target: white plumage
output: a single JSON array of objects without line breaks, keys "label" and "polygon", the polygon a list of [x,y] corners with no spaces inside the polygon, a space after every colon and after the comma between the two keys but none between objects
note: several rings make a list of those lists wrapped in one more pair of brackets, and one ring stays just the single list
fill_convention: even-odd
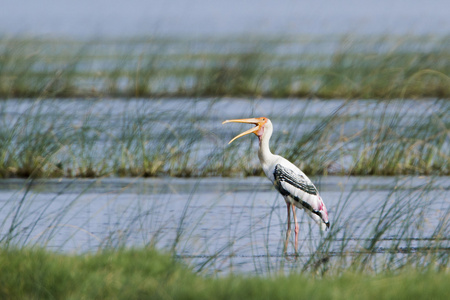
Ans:
[{"label": "white plumage", "polygon": [[223,124],[231,122],[246,123],[257,125],[255,127],[240,134],[232,139],[229,143],[233,142],[234,140],[247,134],[253,133],[257,135],[259,140],[259,147],[258,156],[265,174],[269,178],[276,188],[283,196],[286,202],[287,206],[288,227],[286,235],[285,250],[286,252],[288,240],[290,233],[290,209],[291,205],[294,217],[295,227],[295,248],[297,251],[298,243],[298,225],[294,206],[305,210],[310,217],[319,224],[323,231],[330,226],[326,207],[316,188],[309,178],[297,167],[286,159],[278,155],[272,154],[269,147],[269,141],[273,131],[273,127],[271,121],[267,118],[263,117],[261,118],[237,119],[224,121]]}]

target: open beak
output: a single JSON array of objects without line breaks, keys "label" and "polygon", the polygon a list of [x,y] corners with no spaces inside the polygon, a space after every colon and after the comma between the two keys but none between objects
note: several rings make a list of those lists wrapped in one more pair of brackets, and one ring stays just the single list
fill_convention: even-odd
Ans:
[{"label": "open beak", "polygon": [[232,143],[235,140],[243,136],[251,133],[255,133],[257,136],[257,133],[261,127],[265,122],[266,121],[261,119],[263,118],[250,118],[246,119],[239,119],[227,120],[222,123],[223,124],[235,122],[236,123],[245,123],[257,125],[255,127],[248,130],[234,137],[228,144]]}]

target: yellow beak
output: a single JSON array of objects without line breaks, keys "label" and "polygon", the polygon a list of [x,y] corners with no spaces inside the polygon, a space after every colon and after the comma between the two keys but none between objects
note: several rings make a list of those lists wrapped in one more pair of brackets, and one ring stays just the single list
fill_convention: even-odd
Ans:
[{"label": "yellow beak", "polygon": [[246,119],[239,119],[227,120],[222,123],[223,124],[235,122],[236,123],[245,123],[257,125],[255,127],[244,132],[234,137],[228,144],[230,144],[235,140],[243,136],[252,133],[256,133],[254,134],[258,135],[257,133],[261,127],[266,121],[266,118],[250,118]]}]

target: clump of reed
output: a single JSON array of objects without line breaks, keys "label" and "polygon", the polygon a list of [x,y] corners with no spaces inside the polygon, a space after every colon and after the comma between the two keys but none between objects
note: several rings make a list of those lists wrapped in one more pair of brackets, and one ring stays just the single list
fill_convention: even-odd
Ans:
[{"label": "clump of reed", "polygon": [[[448,120],[447,116],[450,111],[450,107],[447,101],[425,102],[421,109],[417,109],[418,103],[404,104],[409,102],[395,101],[379,101],[372,107],[373,111],[365,117],[366,112],[351,112],[352,107],[357,103],[349,101],[343,104],[308,133],[304,134],[297,140],[285,141],[281,140],[277,143],[284,145],[280,150],[286,157],[300,165],[309,173],[316,174],[324,174],[381,175],[389,176],[404,174],[419,175],[440,174],[445,175],[449,173],[448,138],[447,132]],[[300,127],[302,120],[301,116],[298,120],[299,124],[293,127]],[[407,112],[414,112],[413,117]],[[292,122],[285,126],[292,127]],[[433,108],[433,104],[439,104]]]},{"label": "clump of reed", "polygon": [[[117,102],[113,104],[112,100],[98,100],[78,102],[74,100],[57,102],[39,100],[34,102],[9,101],[0,103],[0,110],[3,116],[0,131],[0,177],[48,178],[55,177],[93,177],[112,176],[153,177],[168,176],[181,177],[263,175],[255,154],[257,147],[253,138],[243,139],[227,146],[232,133],[219,123],[224,120],[216,118],[214,100],[201,116],[191,115],[190,107],[196,101],[192,100],[179,101],[176,108],[161,108],[156,100],[151,101],[139,100]],[[448,151],[449,142],[447,132],[450,107],[447,101],[410,102],[397,100],[371,102],[371,112],[353,110],[359,106],[358,102],[342,101],[341,106],[329,115],[318,116],[311,122],[311,117],[299,114],[286,117],[274,115],[275,132],[271,144],[273,152],[285,156],[310,175],[342,174],[363,175],[448,175],[450,171]],[[21,107],[27,107],[18,113],[10,112]],[[418,113],[414,110],[417,105],[424,107]],[[204,127],[202,122],[212,124],[211,128]],[[108,103],[112,104],[107,110],[101,108]],[[232,105],[234,100],[226,100]],[[301,105],[309,106],[307,101]]]},{"label": "clump of reed", "polygon": [[178,39],[153,38],[138,40],[100,41],[82,42],[78,41],[13,38],[1,38],[0,43],[0,97],[85,97],[98,96],[121,97],[204,97],[209,96],[284,97],[359,98],[380,99],[431,97],[446,98],[450,96],[449,37],[416,36],[398,37],[393,36],[363,37],[349,35],[341,37],[302,38],[204,39],[189,41]]}]

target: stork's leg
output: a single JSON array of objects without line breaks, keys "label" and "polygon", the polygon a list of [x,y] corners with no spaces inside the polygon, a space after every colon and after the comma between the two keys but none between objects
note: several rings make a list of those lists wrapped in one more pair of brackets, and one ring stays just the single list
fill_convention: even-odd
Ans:
[{"label": "stork's leg", "polygon": [[286,236],[284,251],[285,253],[287,252],[288,242],[291,230],[290,225],[291,225],[290,220],[290,210],[291,204],[288,202],[286,202],[287,206],[287,223],[288,221]]},{"label": "stork's leg", "polygon": [[299,227],[296,216],[295,210],[295,206],[293,205],[292,204],[292,209],[294,218],[295,228],[294,230],[295,234],[295,251],[297,254],[298,248],[298,237]]}]

